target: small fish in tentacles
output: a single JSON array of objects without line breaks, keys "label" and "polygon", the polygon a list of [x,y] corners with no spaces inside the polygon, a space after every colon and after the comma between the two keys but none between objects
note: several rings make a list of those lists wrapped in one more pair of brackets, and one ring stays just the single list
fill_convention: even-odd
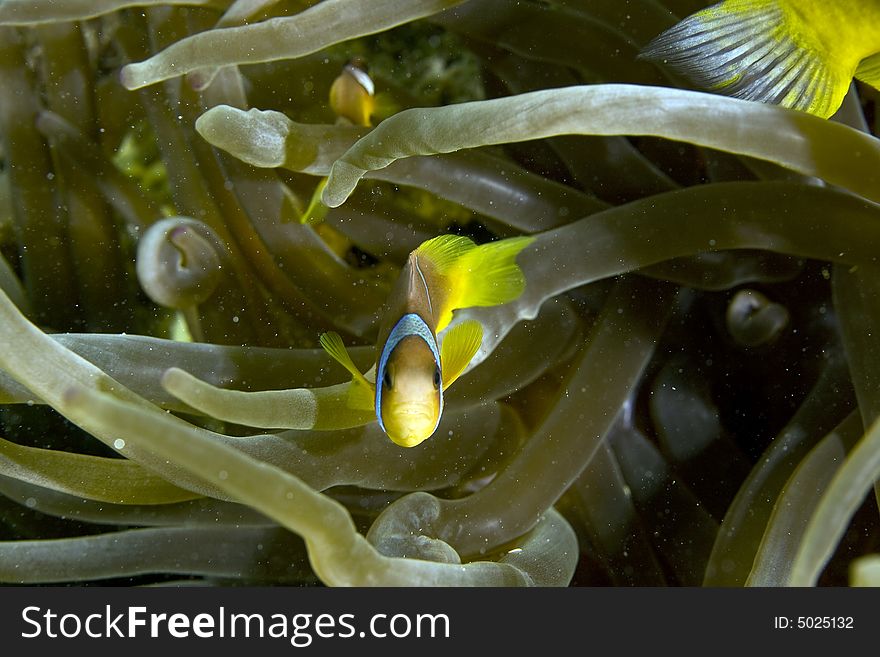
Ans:
[{"label": "small fish in tentacles", "polygon": [[880,0],[726,0],[695,13],[661,34],[645,47],[640,57],[664,64],[701,88],[738,98],[785,106],[828,118],[839,108],[854,77],[880,90]]},{"label": "small fish in tentacles", "polygon": [[375,86],[367,71],[365,61],[359,58],[354,58],[345,65],[341,73],[332,83],[329,94],[329,104],[336,115],[343,118],[352,124],[367,127],[371,126],[371,118],[376,108]]},{"label": "small fish in tentacles", "polygon": [[[375,85],[368,73],[365,60],[355,57],[347,63],[332,84],[329,93],[329,105],[337,117],[337,123],[367,127],[372,127],[371,118],[376,110],[376,102]],[[299,217],[302,224],[319,224],[326,218],[328,209],[321,201],[321,196],[327,183],[327,178],[325,177],[318,182],[306,208]]]},{"label": "small fish in tentacles", "polygon": [[518,237],[477,245],[464,236],[443,235],[425,242],[411,253],[389,298],[377,345],[378,357],[375,382],[368,380],[353,363],[337,333],[323,333],[320,340],[322,347],[352,374],[348,402],[351,407],[374,411],[379,424],[393,442],[404,447],[413,447],[431,436],[438,426],[443,408],[443,393],[464,371],[481,346],[482,328],[478,321],[466,320],[449,329],[438,346],[437,335],[450,324],[453,310],[470,307],[499,305],[514,300],[524,290],[525,280],[515,258],[534,238]]}]

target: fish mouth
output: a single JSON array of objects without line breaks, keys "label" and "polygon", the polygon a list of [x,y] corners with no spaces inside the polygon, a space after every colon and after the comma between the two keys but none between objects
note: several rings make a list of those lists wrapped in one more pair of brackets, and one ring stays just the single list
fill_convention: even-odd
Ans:
[{"label": "fish mouth", "polygon": [[405,406],[394,406],[392,412],[393,418],[392,422],[386,422],[386,428],[392,441],[403,447],[414,447],[431,436],[436,428],[437,418],[435,413],[421,405],[407,405]]},{"label": "fish mouth", "polygon": [[398,406],[393,408],[392,412],[397,416],[406,418],[409,420],[420,418],[427,420],[433,420],[433,413],[421,406]]}]

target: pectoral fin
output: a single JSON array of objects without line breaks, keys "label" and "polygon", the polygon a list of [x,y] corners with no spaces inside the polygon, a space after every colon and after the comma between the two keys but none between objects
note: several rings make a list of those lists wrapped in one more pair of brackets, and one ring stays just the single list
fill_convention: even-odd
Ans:
[{"label": "pectoral fin", "polygon": [[368,381],[355,365],[347,351],[338,332],[325,332],[320,337],[320,344],[329,355],[351,373],[353,378],[349,386],[347,402],[350,408],[358,410],[373,410],[375,390],[373,384]]},{"label": "pectoral fin", "polygon": [[325,332],[320,337],[320,343],[323,348],[328,354],[348,371],[352,374],[354,380],[367,386],[372,387],[355,365],[347,351],[338,333],[334,332]]},{"label": "pectoral fin", "polygon": [[482,342],[482,327],[480,323],[474,320],[467,320],[451,328],[444,337],[440,352],[443,382],[443,390],[447,389],[464,371],[477,352]]},{"label": "pectoral fin", "polygon": [[349,385],[347,401],[348,406],[354,410],[373,411],[375,408],[375,391],[374,386],[364,379],[363,380],[353,379]]},{"label": "pectoral fin", "polygon": [[826,118],[836,111],[847,91],[855,64],[840,57],[832,57],[822,42],[796,12],[774,2],[725,2],[695,13],[657,37],[641,52],[641,57],[663,64],[701,88],[737,98],[779,105],[811,113]]}]

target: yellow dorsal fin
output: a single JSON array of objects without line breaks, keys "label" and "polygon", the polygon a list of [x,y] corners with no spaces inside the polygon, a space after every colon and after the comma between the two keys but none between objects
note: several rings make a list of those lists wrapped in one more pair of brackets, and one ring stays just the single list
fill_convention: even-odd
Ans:
[{"label": "yellow dorsal fin", "polygon": [[466,307],[500,305],[514,299],[522,293],[525,283],[523,273],[515,261],[517,254],[536,238],[530,237],[516,237],[488,243],[477,246],[469,238],[453,235],[443,235],[427,241],[415,250],[420,259],[427,259],[433,264],[436,274],[444,278],[443,284],[446,290],[441,307],[434,307],[437,318],[436,332],[443,330],[451,320],[453,310]]},{"label": "yellow dorsal fin", "polygon": [[430,260],[440,275],[448,275],[451,269],[460,258],[476,247],[473,241],[466,237],[456,235],[444,234],[426,241],[419,246],[415,251],[419,256]]},{"label": "yellow dorsal fin", "polygon": [[875,54],[862,60],[858,66],[855,73],[855,77],[859,80],[868,84],[879,90],[880,90],[880,52]]},{"label": "yellow dorsal fin", "polygon": [[328,354],[348,371],[352,374],[354,380],[361,384],[371,388],[372,386],[358,369],[352,360],[338,333],[334,332],[325,332],[320,337],[320,343],[323,348]]},{"label": "yellow dorsal fin", "polygon": [[443,382],[443,390],[447,389],[464,371],[480,347],[483,333],[481,324],[474,320],[467,320],[453,327],[445,334],[441,347],[441,359]]},{"label": "yellow dorsal fin", "polygon": [[836,111],[848,89],[857,60],[851,61],[852,53],[842,50],[832,55],[811,24],[792,8],[783,3],[748,0],[728,0],[695,13],[658,36],[642,50],[641,57],[660,63],[681,75],[700,88],[742,99],[780,105],[814,114],[826,118]]}]

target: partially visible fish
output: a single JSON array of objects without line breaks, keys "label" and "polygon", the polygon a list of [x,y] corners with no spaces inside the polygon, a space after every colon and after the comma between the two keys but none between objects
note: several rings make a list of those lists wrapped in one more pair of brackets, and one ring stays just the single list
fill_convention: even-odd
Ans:
[{"label": "partially visible fish", "polygon": [[[354,58],[347,63],[331,85],[329,93],[329,105],[338,118],[336,123],[352,124],[365,127],[372,127],[371,118],[376,109],[375,86],[367,71],[366,63],[361,58]],[[307,206],[300,216],[300,222],[304,224],[317,224],[323,222],[328,212],[327,206],[322,203],[321,198],[328,179],[324,177],[317,183]]]},{"label": "partially visible fish", "polygon": [[785,106],[828,118],[838,109],[854,77],[880,90],[880,0],[726,0],[696,13],[659,35],[644,48],[640,57],[664,64],[700,88],[738,98]]},{"label": "partially visible fish", "polygon": [[411,253],[388,300],[384,321],[379,333],[375,383],[369,380],[355,367],[337,333],[324,333],[320,343],[330,355],[353,375],[348,404],[353,408],[373,409],[380,425],[392,441],[401,446],[414,447],[436,432],[443,409],[443,393],[464,371],[478,350],[482,340],[482,326],[474,320],[462,322],[447,331],[440,346],[436,335],[449,325],[454,310],[467,307],[499,305],[511,301],[521,294],[526,281],[514,258],[535,238],[517,237],[476,246],[468,237],[442,235],[425,242]]},{"label": "partially visible fish", "polygon": [[375,86],[367,71],[365,63],[361,60],[356,58],[347,63],[340,74],[334,81],[329,92],[329,103],[335,114],[346,119],[355,125],[371,127],[371,118],[376,106],[375,95]]}]

